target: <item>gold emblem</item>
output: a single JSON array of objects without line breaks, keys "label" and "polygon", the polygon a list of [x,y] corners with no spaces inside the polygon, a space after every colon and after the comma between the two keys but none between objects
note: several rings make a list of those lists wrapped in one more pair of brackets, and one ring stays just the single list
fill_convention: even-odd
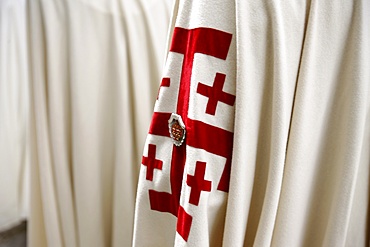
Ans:
[{"label": "gold emblem", "polygon": [[180,115],[173,113],[172,112],[170,119],[168,120],[169,132],[173,142],[176,146],[181,146],[185,138],[185,132],[186,134],[185,126]]}]

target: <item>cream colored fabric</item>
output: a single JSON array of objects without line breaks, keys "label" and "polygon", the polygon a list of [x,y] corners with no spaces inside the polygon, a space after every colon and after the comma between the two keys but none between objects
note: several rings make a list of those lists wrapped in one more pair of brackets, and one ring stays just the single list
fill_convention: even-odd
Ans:
[{"label": "cream colored fabric", "polygon": [[223,246],[369,246],[369,215],[370,117],[370,2],[366,0],[342,1],[236,1],[238,52],[237,90],[233,162]]},{"label": "cream colored fabric", "polygon": [[24,41],[27,39],[26,18],[26,1],[22,0],[4,0],[0,2],[0,231],[4,230],[15,225],[26,217],[27,209],[27,184],[29,160],[27,154],[27,137],[26,127],[28,123],[28,91],[29,76],[28,71],[27,43]]},{"label": "cream colored fabric", "polygon": [[[235,18],[235,9],[233,4],[227,4],[224,0],[204,1],[181,1],[176,5],[174,21],[175,25],[163,75],[170,83],[161,87],[155,106],[150,130],[145,144],[139,180],[135,213],[134,246],[220,246],[222,242],[228,191],[228,176],[231,162],[235,97],[236,55]],[[170,116],[174,113],[180,116],[186,130],[185,139],[181,145],[173,143],[169,133]],[[211,101],[218,97],[219,90],[223,92],[223,98],[213,106]],[[203,88],[203,94],[198,92]],[[155,164],[162,161],[160,166]]]},{"label": "cream colored fabric", "polygon": [[31,207],[29,231],[29,247],[51,246],[56,247],[84,247],[131,246],[134,204],[140,157],[157,92],[162,66],[171,7],[171,1],[159,0],[93,0],[37,0],[29,2],[29,19],[32,86],[31,125],[32,135],[32,176]]},{"label": "cream colored fabric", "polygon": [[[192,85],[216,71],[231,76],[236,73],[235,88],[236,96],[233,156],[226,214],[217,208],[221,200],[212,199],[218,192],[215,188],[201,189],[199,205],[192,203],[189,194],[195,185],[189,182],[194,169],[195,160],[207,161],[207,170],[203,175],[208,182],[217,182],[218,164],[215,157],[208,157],[204,149],[197,153],[189,147],[195,142],[185,138],[181,155],[186,156],[186,161],[180,169],[184,169],[184,176],[180,179],[168,171],[178,163],[171,161],[179,156],[171,155],[170,151],[178,148],[171,144],[169,135],[164,131],[157,131],[167,124],[153,117],[153,126],[147,138],[148,148],[144,149],[144,157],[160,160],[164,163],[148,175],[149,163],[142,165],[136,206],[134,246],[280,246],[369,246],[370,123],[370,2],[366,0],[334,1],[255,1],[251,0],[217,1],[177,0],[172,28],[185,33],[198,28],[214,29],[232,34],[236,44],[235,57],[224,61],[214,59],[202,53],[208,49],[199,49],[192,64],[177,53],[191,54],[193,48],[199,45],[201,38],[189,35],[188,39],[176,40],[175,30],[172,40],[174,49],[185,50],[178,52],[168,52],[165,75],[175,82],[175,87],[162,89],[156,107],[158,115],[165,111],[180,111],[171,105],[165,108],[166,101],[175,102],[184,91],[178,91],[184,81],[178,78],[190,74],[189,115],[181,118],[195,117],[190,111],[191,105],[202,101]],[[164,204],[153,196],[157,191],[165,195],[174,193],[172,185],[175,181],[181,184],[181,192],[178,197],[179,211],[166,207],[167,199]],[[223,230],[223,241],[214,241],[220,238],[220,217],[226,218]],[[236,62],[236,67],[222,67],[227,61]],[[193,124],[186,132],[188,136],[197,131]],[[221,127],[224,119],[220,118],[212,124]],[[218,40],[205,46],[215,46],[224,41]],[[206,107],[200,103],[195,110],[201,111]],[[212,137],[212,133],[206,133],[198,138]],[[202,188],[203,178],[198,181],[197,188]],[[189,235],[184,234],[184,229],[190,229]],[[204,123],[208,118],[198,119]],[[222,145],[215,140],[214,145]]]}]

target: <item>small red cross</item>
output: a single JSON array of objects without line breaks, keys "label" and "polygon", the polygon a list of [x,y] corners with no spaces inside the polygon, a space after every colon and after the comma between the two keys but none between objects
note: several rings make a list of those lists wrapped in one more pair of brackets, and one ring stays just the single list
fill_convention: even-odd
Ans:
[{"label": "small red cross", "polygon": [[162,78],[161,84],[158,90],[157,99],[158,101],[159,94],[161,87],[170,87],[170,78],[166,77],[164,78]]},{"label": "small red cross", "polygon": [[157,169],[162,170],[163,161],[159,160],[156,159],[156,145],[150,144],[149,143],[148,150],[148,157],[143,156],[142,159],[142,164],[146,166],[147,166],[147,168],[146,179],[152,181],[153,179],[154,169]]},{"label": "small red cross", "polygon": [[204,191],[210,192],[211,190],[211,186],[212,182],[204,179],[205,172],[206,168],[206,162],[202,162],[198,161],[196,163],[196,167],[195,171],[194,176],[188,174],[187,177],[187,185],[192,188],[191,189],[190,197],[189,202],[190,203],[194,205],[198,206],[200,198],[201,192]]},{"label": "small red cross", "polygon": [[235,96],[231,94],[227,93],[223,91],[222,90],[226,78],[226,74],[216,73],[216,77],[215,78],[213,87],[200,83],[201,82],[198,83],[197,92],[198,93],[209,98],[206,109],[206,113],[211,115],[215,115],[216,110],[218,102],[218,101],[222,102],[231,106],[233,106],[235,101]]}]

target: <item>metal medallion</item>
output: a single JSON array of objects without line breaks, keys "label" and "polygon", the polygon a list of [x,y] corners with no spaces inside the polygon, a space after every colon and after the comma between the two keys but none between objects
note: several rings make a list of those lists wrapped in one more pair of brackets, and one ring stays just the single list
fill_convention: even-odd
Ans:
[{"label": "metal medallion", "polygon": [[173,113],[172,113],[170,118],[168,121],[169,130],[170,136],[173,142],[176,146],[181,146],[185,138],[186,131],[185,129],[185,125],[180,115]]}]

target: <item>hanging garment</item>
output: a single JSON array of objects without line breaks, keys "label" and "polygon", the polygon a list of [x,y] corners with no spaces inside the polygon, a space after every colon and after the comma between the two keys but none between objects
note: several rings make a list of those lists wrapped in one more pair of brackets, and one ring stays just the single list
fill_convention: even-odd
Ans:
[{"label": "hanging garment", "polygon": [[89,247],[130,246],[132,241],[134,206],[141,152],[150,120],[161,72],[172,1],[162,0],[145,1],[123,0],[59,0],[55,1],[43,0],[29,1],[30,57],[32,80],[31,118],[32,164],[31,207],[29,229],[29,247]]},{"label": "hanging garment", "polygon": [[4,0],[0,2],[0,232],[8,229],[18,224],[26,218],[28,209],[27,205],[28,191],[29,167],[28,144],[27,133],[29,102],[29,90],[28,53],[26,39],[27,39],[26,4],[26,0]]},{"label": "hanging garment", "polygon": [[175,7],[166,64],[142,158],[135,213],[134,246],[365,246],[369,245],[370,100],[370,2],[365,0],[340,2],[330,1],[221,1],[177,0]]}]

